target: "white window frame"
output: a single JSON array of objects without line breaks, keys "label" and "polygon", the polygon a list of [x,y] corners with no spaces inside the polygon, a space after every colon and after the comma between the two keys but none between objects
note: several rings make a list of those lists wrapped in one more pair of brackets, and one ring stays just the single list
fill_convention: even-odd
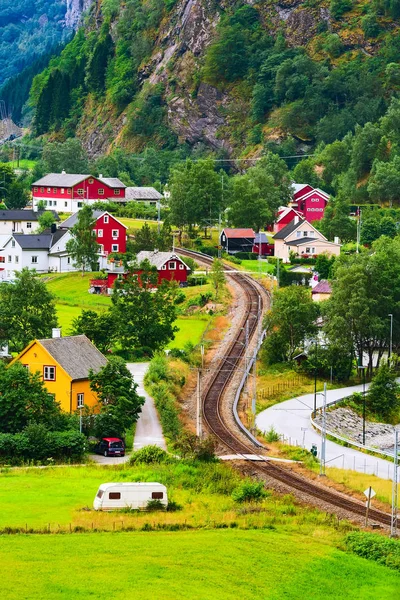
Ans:
[{"label": "white window frame", "polygon": [[104,224],[108,224],[109,222],[109,216],[107,215],[105,215],[103,219]]},{"label": "white window frame", "polygon": [[114,188],[114,195],[120,195],[120,189],[118,188]]},{"label": "white window frame", "polygon": [[65,188],[61,188],[61,194],[64,194],[65,192]]},{"label": "white window frame", "polygon": [[301,238],[302,233],[301,231],[297,231],[296,234],[296,238]]},{"label": "white window frame", "polygon": [[176,270],[176,261],[169,261],[168,264],[168,269],[171,270]]},{"label": "white window frame", "polygon": [[104,188],[99,188],[98,191],[98,195],[100,196],[104,196],[105,192]]},{"label": "white window frame", "polygon": [[103,229],[98,229],[97,232],[97,237],[102,238],[103,236]]},{"label": "white window frame", "polygon": [[15,255],[14,259],[15,257],[15,264],[19,264],[19,256],[17,255]]},{"label": "white window frame", "polygon": [[79,409],[84,407],[84,393],[77,393],[77,408]]},{"label": "white window frame", "polygon": [[28,228],[26,229],[30,229],[32,228],[32,224],[31,222],[27,222],[26,227]]},{"label": "white window frame", "polygon": [[179,270],[184,270],[185,267],[184,266],[181,262],[179,265]]},{"label": "white window frame", "polygon": [[11,246],[14,248],[16,244],[15,240],[12,240],[11,242]]},{"label": "white window frame", "polygon": [[6,262],[11,263],[12,261],[12,256],[10,255],[8,255],[8,261]]},{"label": "white window frame", "polygon": [[84,197],[84,192],[85,192],[84,188],[78,188],[77,191],[77,195],[80,197]]},{"label": "white window frame", "polygon": [[32,255],[31,258],[31,263],[34,264],[38,264],[38,256],[36,255]]},{"label": "white window frame", "polygon": [[163,266],[162,264],[161,270],[166,270],[167,268],[166,264],[164,264]]},{"label": "white window frame", "polygon": [[48,365],[44,365],[43,368],[43,380],[46,381],[56,381],[56,367],[54,366]]},{"label": "white window frame", "polygon": [[64,203],[64,207],[68,207],[68,203],[66,200]]},{"label": "white window frame", "polygon": [[117,230],[112,230],[112,238],[114,239],[118,239],[119,235],[119,231]]},{"label": "white window frame", "polygon": [[117,244],[112,244],[112,250],[110,251],[115,252],[119,252],[119,245]]}]

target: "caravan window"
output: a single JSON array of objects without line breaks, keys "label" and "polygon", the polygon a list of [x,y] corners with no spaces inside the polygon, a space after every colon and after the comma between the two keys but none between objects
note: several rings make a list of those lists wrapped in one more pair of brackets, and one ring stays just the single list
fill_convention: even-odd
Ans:
[{"label": "caravan window", "polygon": [[109,495],[109,499],[117,500],[121,499],[121,493],[119,492],[110,492]]},{"label": "caravan window", "polygon": [[104,493],[104,491],[99,489],[97,495],[98,498],[102,498],[102,497]]},{"label": "caravan window", "polygon": [[152,492],[152,499],[163,499],[163,492]]}]

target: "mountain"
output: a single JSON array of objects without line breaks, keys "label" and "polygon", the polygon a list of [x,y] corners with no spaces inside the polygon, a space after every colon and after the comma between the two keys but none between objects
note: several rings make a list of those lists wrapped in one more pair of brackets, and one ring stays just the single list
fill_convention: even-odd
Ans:
[{"label": "mountain", "polygon": [[342,138],[359,125],[378,121],[387,109],[391,98],[398,95],[400,83],[400,37],[399,32],[400,0],[375,0],[369,3],[357,0],[268,0],[254,3],[208,0],[95,0],[84,25],[66,47],[34,81],[31,92],[31,103],[36,108],[34,134],[56,137],[78,135],[91,156],[99,156],[117,145],[138,153],[150,144],[157,148],[172,149],[184,144],[192,148],[211,149],[224,154],[253,156],[267,146],[291,154]]}]

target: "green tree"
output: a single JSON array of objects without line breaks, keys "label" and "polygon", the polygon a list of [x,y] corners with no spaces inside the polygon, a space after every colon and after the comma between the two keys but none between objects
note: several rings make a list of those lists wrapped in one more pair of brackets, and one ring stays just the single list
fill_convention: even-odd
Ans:
[{"label": "green tree", "polygon": [[275,292],[272,308],[265,316],[264,325],[267,335],[263,345],[263,356],[267,363],[291,361],[299,350],[304,348],[305,339],[315,336],[317,329],[315,322],[318,314],[318,306],[312,301],[310,290],[302,286],[289,286]]},{"label": "green tree", "polygon": [[371,411],[383,419],[388,419],[395,415],[400,405],[400,386],[396,380],[397,374],[387,363],[383,363],[379,368],[374,376],[370,387],[366,396],[366,404]]},{"label": "green tree", "polygon": [[221,260],[214,258],[210,272],[210,279],[215,291],[215,298],[216,302],[219,298],[219,295],[225,283],[225,277],[223,264]]},{"label": "green tree", "polygon": [[9,184],[6,190],[4,198],[8,209],[20,209],[24,208],[29,203],[30,197],[29,193],[25,186],[23,182],[19,180],[15,180]]},{"label": "green tree", "polygon": [[20,351],[30,342],[36,338],[44,338],[51,337],[52,328],[57,327],[57,318],[53,295],[48,290],[45,283],[37,277],[34,271],[25,268],[15,274],[16,281],[12,284],[0,284],[0,339],[5,342],[9,342],[16,351]]},{"label": "green tree", "polygon": [[98,263],[98,245],[93,231],[93,227],[95,223],[93,216],[93,210],[89,205],[85,205],[79,212],[77,221],[70,231],[71,235],[71,239],[67,241],[66,248],[74,262],[75,266],[81,269],[83,277],[85,270],[96,270]]},{"label": "green tree", "polygon": [[222,184],[220,175],[214,169],[214,163],[209,160],[203,159],[196,162],[189,160],[173,169],[171,174],[169,187],[171,195],[169,200],[170,214],[170,222],[180,227],[186,226],[203,225],[206,229],[217,221],[222,208]]},{"label": "green tree", "polygon": [[103,354],[110,350],[116,338],[114,315],[110,310],[100,313],[90,310],[82,310],[81,315],[72,321],[71,335],[86,335]]},{"label": "green tree", "polygon": [[89,59],[87,65],[86,84],[89,90],[96,93],[101,93],[105,90],[106,72],[107,64],[111,56],[113,48],[113,41],[108,31],[105,35],[101,35],[97,42]]},{"label": "green tree", "polygon": [[145,399],[137,394],[137,386],[123,359],[119,357],[110,357],[106,365],[96,373],[90,369],[89,376],[90,386],[91,390],[97,394],[99,400],[100,414],[97,418],[99,422],[96,427],[99,437],[107,436],[111,435],[120,436],[137,421],[143,404]]},{"label": "green tree", "polygon": [[318,272],[320,280],[323,279],[329,279],[332,275],[332,270],[335,263],[336,258],[333,254],[330,258],[327,254],[323,253],[323,254],[318,255],[315,265],[315,270]]},{"label": "green tree", "polygon": [[400,199],[400,156],[395,156],[391,162],[375,161],[371,173],[371,177],[368,184],[368,191],[370,194],[372,199],[380,203],[384,203],[388,202],[390,207],[395,203],[398,204]]},{"label": "green tree", "polygon": [[292,186],[286,164],[280,157],[270,152],[259,161],[256,166],[249,168],[245,175],[238,175],[233,178],[230,191],[229,221],[239,227],[251,227],[257,230],[266,225],[273,222],[279,206],[286,206],[292,197]]},{"label": "green tree", "polygon": [[333,241],[336,236],[344,243],[356,240],[356,233],[357,225],[355,220],[349,217],[350,209],[348,203],[342,200],[333,198],[331,197],[330,201],[325,210],[323,219],[318,222],[317,227],[318,229],[328,240]]},{"label": "green tree", "polygon": [[47,143],[43,149],[42,158],[44,165],[45,172],[60,172],[64,170],[68,173],[85,173],[88,169],[88,160],[87,155],[79,139],[75,138],[71,138],[63,142],[57,142]]},{"label": "green tree", "polygon": [[54,214],[50,211],[45,211],[40,213],[38,217],[39,227],[39,231],[41,232],[47,229],[51,228],[51,227],[55,222],[55,218]]},{"label": "green tree", "polygon": [[0,432],[5,433],[14,433],[22,431],[25,427],[32,423],[43,424],[49,427],[60,415],[60,408],[46,388],[39,372],[30,373],[21,363],[17,362],[7,368],[4,362],[0,362]]},{"label": "green tree", "polygon": [[[122,346],[127,350],[132,350],[136,348],[143,348],[152,353],[157,350],[164,348],[166,344],[174,338],[177,327],[173,324],[176,318],[176,307],[174,301],[174,291],[171,285],[165,281],[157,287],[158,277],[157,271],[147,260],[138,265],[132,265],[130,274],[122,279],[115,282],[112,297],[116,325]],[[140,276],[134,273],[140,269]]]},{"label": "green tree", "polygon": [[140,229],[135,232],[135,238],[133,248],[136,253],[143,251],[153,251],[156,247],[156,234],[153,228],[151,228],[146,222]]},{"label": "green tree", "polygon": [[330,7],[330,11],[332,15],[335,19],[339,19],[344,13],[352,9],[353,4],[352,0],[331,0]]}]

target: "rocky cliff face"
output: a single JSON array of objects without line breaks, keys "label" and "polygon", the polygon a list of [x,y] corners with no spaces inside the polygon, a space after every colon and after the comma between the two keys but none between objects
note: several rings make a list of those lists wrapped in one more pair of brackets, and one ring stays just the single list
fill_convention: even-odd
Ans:
[{"label": "rocky cliff face", "polygon": [[67,28],[71,28],[76,29],[80,21],[82,13],[86,11],[90,6],[94,0],[66,0],[67,8],[65,19],[65,23]]}]

